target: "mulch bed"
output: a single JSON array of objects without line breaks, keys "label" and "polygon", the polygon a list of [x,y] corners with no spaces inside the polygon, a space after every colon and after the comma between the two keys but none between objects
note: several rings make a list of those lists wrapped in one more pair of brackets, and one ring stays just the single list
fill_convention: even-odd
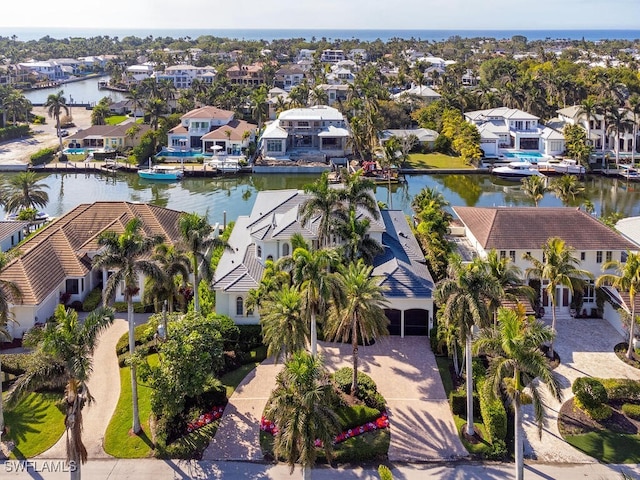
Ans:
[{"label": "mulch bed", "polygon": [[561,360],[556,350],[554,348],[554,355],[552,359],[548,357],[549,350],[549,346],[545,345],[541,345],[540,349],[548,359],[549,364],[552,370],[558,367],[561,362]]},{"label": "mulch bed", "polygon": [[614,346],[614,351],[620,360],[629,365],[635,368],[640,369],[640,361],[636,353],[634,360],[627,359],[626,355],[629,345],[626,341],[618,344]]},{"label": "mulch bed", "polygon": [[603,430],[608,430],[612,432],[624,434],[640,434],[640,421],[628,418],[621,412],[622,402],[611,402],[608,404],[612,410],[612,414],[610,418],[602,421],[596,421],[592,419],[580,409],[574,406],[574,399],[572,398],[563,404],[560,410],[560,414],[558,420],[559,431],[563,436],[570,435],[576,435]]}]

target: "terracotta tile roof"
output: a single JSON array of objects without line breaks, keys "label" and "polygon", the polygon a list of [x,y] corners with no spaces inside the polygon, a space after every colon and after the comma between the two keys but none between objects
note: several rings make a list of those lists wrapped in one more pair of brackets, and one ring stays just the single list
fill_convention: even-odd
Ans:
[{"label": "terracotta tile roof", "polygon": [[30,224],[26,221],[0,221],[0,240],[5,239],[3,238],[9,237],[18,231],[25,228]]},{"label": "terracotta tile roof", "polygon": [[558,237],[577,250],[626,250],[635,248],[632,243],[588,214],[578,209],[566,207],[544,208],[522,207],[453,207],[454,212],[485,250],[514,248],[521,249],[539,249],[549,238]]},{"label": "terracotta tile roof", "polygon": [[231,133],[229,140],[243,140],[243,134],[248,131],[250,132],[256,130],[257,126],[242,120],[237,120],[235,119],[227,124],[216,128],[202,137],[202,140],[209,140],[213,139],[218,140],[227,140],[227,134],[224,132],[230,131]]},{"label": "terracotta tile roof", "polygon": [[[127,130],[133,126],[130,122],[126,124],[116,125],[95,125],[77,132],[66,139],[69,140],[74,139],[77,140],[81,140],[90,137],[126,137]],[[150,125],[138,124],[140,129],[136,137],[137,139],[143,134],[150,129]]]},{"label": "terracotta tile roof", "polygon": [[211,106],[205,106],[190,111],[184,114],[181,119],[199,118],[212,119],[226,119],[235,114],[234,112],[227,110],[221,109],[217,107]]},{"label": "terracotta tile roof", "polygon": [[126,202],[96,202],[92,204],[81,204],[40,231],[20,246],[21,255],[7,266],[0,276],[1,279],[14,282],[22,292],[22,304],[37,305],[44,301],[68,277],[83,277],[90,271],[91,266],[87,253],[98,251],[97,237],[101,232],[109,230],[121,233],[129,220],[136,217],[143,221],[143,230],[147,235],[162,234],[171,245],[180,239],[177,224],[180,212],[151,205]]}]

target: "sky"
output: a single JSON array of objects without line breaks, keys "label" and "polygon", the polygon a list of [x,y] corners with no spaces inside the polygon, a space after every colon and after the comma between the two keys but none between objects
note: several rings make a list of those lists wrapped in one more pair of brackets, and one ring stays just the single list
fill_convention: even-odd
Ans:
[{"label": "sky", "polygon": [[326,29],[449,29],[467,30],[558,29],[640,29],[640,0],[405,0],[398,2],[386,0],[282,0],[275,2],[263,0],[57,0],[2,0],[0,11],[0,27],[5,35],[9,27],[47,27],[122,28],[168,28],[185,29],[189,28]]}]

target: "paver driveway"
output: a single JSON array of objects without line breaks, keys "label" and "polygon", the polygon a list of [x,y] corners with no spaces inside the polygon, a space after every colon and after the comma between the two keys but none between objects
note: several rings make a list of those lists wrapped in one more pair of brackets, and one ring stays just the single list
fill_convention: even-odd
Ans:
[{"label": "paver driveway", "polygon": [[[388,402],[391,425],[391,441],[389,455],[390,461],[420,461],[449,459],[467,456],[466,451],[459,440],[433,355],[430,349],[427,338],[415,337],[387,337],[370,346],[360,348],[360,370],[371,376]],[[244,380],[230,399],[216,436],[205,452],[203,460],[257,460],[262,458],[259,445],[259,420],[269,395],[275,383],[275,377],[280,367],[268,361],[261,365]],[[321,342],[319,349],[329,370],[334,371],[342,367],[351,365],[351,346]]]}]

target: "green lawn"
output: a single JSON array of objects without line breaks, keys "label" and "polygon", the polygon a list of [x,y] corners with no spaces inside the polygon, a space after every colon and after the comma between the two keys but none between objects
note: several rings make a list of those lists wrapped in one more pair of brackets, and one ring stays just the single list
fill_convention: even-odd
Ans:
[{"label": "green lawn", "polygon": [[410,154],[405,166],[405,168],[424,169],[473,169],[474,167],[466,164],[460,157],[454,157],[438,153],[429,153],[427,154]]},{"label": "green lawn", "polygon": [[105,123],[108,125],[116,125],[120,123],[129,118],[127,115],[113,115],[111,116],[110,116],[105,119]]},{"label": "green lawn", "polygon": [[602,462],[615,464],[640,463],[640,436],[614,433],[606,430],[573,436],[565,436],[564,438],[568,443],[592,457]]},{"label": "green lawn", "polygon": [[[138,436],[130,433],[132,426],[132,404],[130,371],[128,367],[120,368],[121,390],[119,400],[112,418],[105,434],[104,447],[107,453],[117,458],[143,458],[151,456],[153,446],[150,435],[149,419],[151,414],[151,388],[138,380],[138,399],[140,418],[142,430]],[[158,363],[158,354],[148,356],[148,361],[152,366]]]},{"label": "green lawn", "polygon": [[64,416],[55,404],[62,398],[62,393],[32,393],[26,397],[14,407],[5,409],[4,418],[8,433],[7,438],[15,442],[15,448],[12,453],[12,458],[23,459],[32,457],[45,451],[54,445],[64,432]]}]

